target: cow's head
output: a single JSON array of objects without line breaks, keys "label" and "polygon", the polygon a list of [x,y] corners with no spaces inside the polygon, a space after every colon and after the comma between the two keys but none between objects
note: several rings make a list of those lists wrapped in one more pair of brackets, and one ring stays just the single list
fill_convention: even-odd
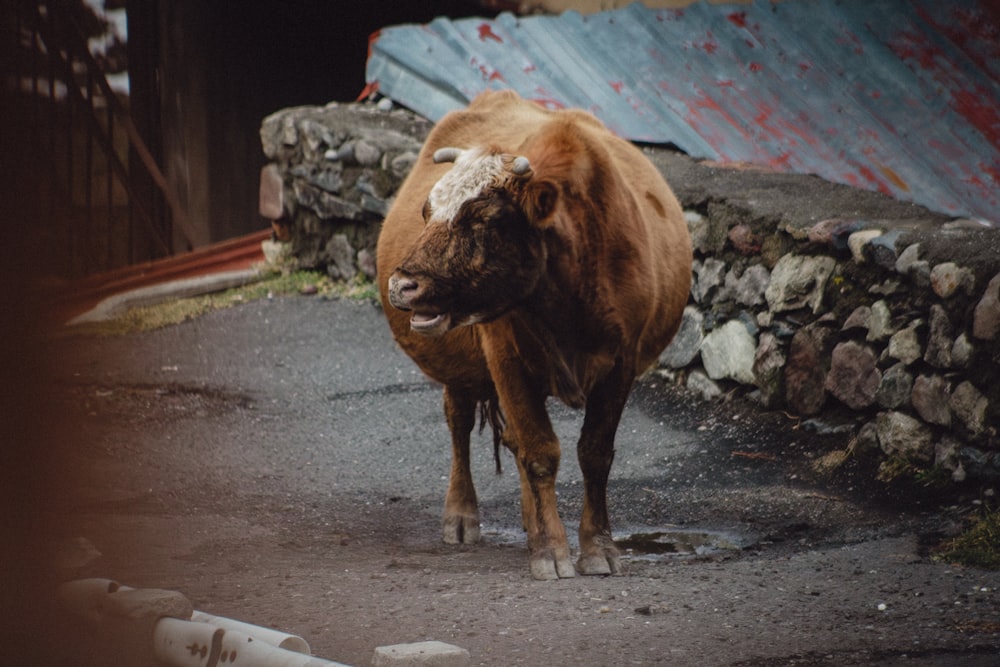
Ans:
[{"label": "cow's head", "polygon": [[456,327],[495,319],[520,302],[535,289],[546,262],[543,229],[550,224],[558,192],[554,184],[535,175],[527,158],[481,148],[466,149],[442,148],[434,153],[434,162],[453,162],[454,166],[434,185],[423,207],[424,229],[389,280],[389,301],[395,308],[412,312],[411,328],[414,332],[437,336]]}]

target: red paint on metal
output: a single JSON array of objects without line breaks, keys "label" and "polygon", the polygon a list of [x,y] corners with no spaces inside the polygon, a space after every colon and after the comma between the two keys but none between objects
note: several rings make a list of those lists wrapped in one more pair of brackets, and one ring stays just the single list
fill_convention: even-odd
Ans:
[{"label": "red paint on metal", "polygon": [[996,164],[992,164],[992,165],[980,163],[978,166],[982,171],[991,177],[994,184],[1000,184],[1000,165]]},{"label": "red paint on metal", "polygon": [[529,100],[545,108],[556,110],[564,109],[566,108],[565,104],[560,101],[554,96],[548,90],[541,86],[537,86],[535,89],[537,96],[529,98]]},{"label": "red paint on metal", "polygon": [[365,85],[365,86],[359,94],[355,101],[360,102],[368,98],[379,90],[379,81],[375,80]]},{"label": "red paint on metal", "polygon": [[890,188],[881,180],[877,176],[873,170],[864,165],[858,165],[857,168],[858,173],[865,178],[868,182],[876,187],[878,191],[890,196],[893,194]]},{"label": "red paint on metal", "polygon": [[492,30],[492,26],[488,22],[483,22],[478,27],[478,36],[481,41],[486,41],[487,39],[491,39],[499,43],[503,43],[503,40]]},{"label": "red paint on metal", "polygon": [[266,229],[245,236],[221,242],[167,258],[133,265],[84,278],[55,299],[54,307],[58,316],[67,320],[92,308],[102,300],[115,294],[139,288],[170,281],[208,275],[224,271],[248,269],[264,260],[261,243],[271,238],[272,230]]},{"label": "red paint on metal", "polygon": [[715,41],[711,32],[707,34],[708,39],[700,45],[701,50],[710,55],[715,54],[718,50],[719,46],[717,42]]},{"label": "red paint on metal", "polygon": [[912,31],[901,31],[896,39],[890,41],[889,47],[901,60],[915,62],[921,69],[928,70],[937,68],[937,60],[942,54],[940,48],[928,42],[926,36]]},{"label": "red paint on metal", "polygon": [[956,91],[953,95],[953,108],[982,133],[986,139],[996,147],[1000,147],[1000,114],[990,97],[985,91],[978,91],[974,93],[967,91]]},{"label": "red paint on metal", "polygon": [[900,190],[907,192],[911,190],[910,189],[906,182],[889,166],[882,164],[876,164],[880,172],[892,183]]},{"label": "red paint on metal", "polygon": [[759,63],[755,62],[751,62],[748,66],[750,71],[755,73],[759,73],[763,70],[763,66]]},{"label": "red paint on metal", "polygon": [[621,81],[611,81],[610,84],[613,89],[619,94],[621,94],[625,84]]},{"label": "red paint on metal", "polygon": [[[916,6],[917,14],[937,32],[945,36],[959,48],[975,63],[978,69],[989,72],[991,63],[1000,60],[1000,11],[994,5],[995,16],[988,17],[977,11],[967,11],[963,9],[956,9],[950,13],[955,23],[944,24],[934,19],[924,8]],[[982,9],[989,10],[991,6],[987,5]]]},{"label": "red paint on metal", "polygon": [[745,11],[741,12],[733,12],[727,15],[727,19],[734,25],[740,28],[746,28],[747,23],[746,19],[747,15]]}]

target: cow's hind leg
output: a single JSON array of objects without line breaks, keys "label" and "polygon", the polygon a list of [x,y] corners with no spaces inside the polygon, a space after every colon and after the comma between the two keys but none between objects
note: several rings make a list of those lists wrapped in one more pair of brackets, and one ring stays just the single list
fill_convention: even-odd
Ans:
[{"label": "cow's hind leg", "polygon": [[443,517],[443,541],[449,544],[470,544],[480,541],[480,518],[476,494],[471,473],[470,452],[471,433],[475,424],[476,401],[469,392],[446,387],[444,393],[444,409],[451,436],[452,448],[452,456],[450,476]]},{"label": "cow's hind leg", "polygon": [[584,503],[580,526],[580,554],[576,565],[580,573],[586,575],[621,574],[620,553],[612,538],[607,506],[607,483],[615,452],[614,447],[615,435],[634,377],[619,361],[609,376],[595,386],[588,397],[585,416],[578,448],[578,458],[584,480]]}]

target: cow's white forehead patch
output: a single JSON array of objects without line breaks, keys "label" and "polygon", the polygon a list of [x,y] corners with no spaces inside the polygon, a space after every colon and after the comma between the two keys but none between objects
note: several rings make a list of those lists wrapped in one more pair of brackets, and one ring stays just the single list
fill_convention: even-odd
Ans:
[{"label": "cow's white forehead patch", "polygon": [[430,192],[428,200],[430,207],[429,222],[451,222],[457,215],[459,210],[464,203],[479,196],[487,186],[498,181],[503,175],[503,164],[501,155],[487,153],[481,148],[465,150],[455,161],[453,166],[435,185]]}]

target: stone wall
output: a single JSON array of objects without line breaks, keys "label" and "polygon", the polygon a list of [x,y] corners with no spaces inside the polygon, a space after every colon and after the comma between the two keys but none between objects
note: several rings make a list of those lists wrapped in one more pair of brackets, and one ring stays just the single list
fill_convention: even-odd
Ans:
[{"label": "stone wall", "polygon": [[[323,107],[307,106],[281,110],[264,119],[260,132],[263,152],[272,162],[262,170],[260,189],[260,213],[273,221],[275,240],[283,244],[298,267],[324,269],[335,279],[351,279],[360,271],[370,278],[375,276],[375,247],[380,224],[401,181],[409,171],[431,126],[429,122],[403,110],[390,111],[371,104],[331,104]],[[282,247],[271,244],[266,250],[271,258]]]},{"label": "stone wall", "polygon": [[[839,430],[854,442],[854,449],[881,455],[887,469],[945,470],[955,480],[1000,476],[1000,231],[969,220],[955,220],[873,192],[829,183],[814,177],[718,167],[666,151],[647,150],[684,205],[695,249],[692,292],[679,335],[661,357],[661,372],[709,399],[737,390],[769,409],[783,409],[818,431]],[[261,134],[265,153],[274,160],[262,179],[262,214],[277,219],[276,236],[285,236],[301,266],[325,265],[333,277],[352,277],[357,270],[374,277],[374,247],[379,223],[429,128],[428,123],[402,111],[383,112],[367,104],[289,109],[266,118]]]},{"label": "stone wall", "polygon": [[[991,476],[1000,471],[997,459],[998,370],[997,335],[1000,323],[1000,274],[985,274],[951,259],[934,261],[924,247],[940,239],[875,223],[835,219],[822,221],[798,236],[777,230],[769,239],[741,223],[723,230],[726,234],[712,244],[712,216],[689,211],[688,218],[697,249],[691,297],[680,334],[660,358],[665,367],[680,371],[686,385],[711,399],[735,384],[753,388],[753,397],[768,408],[783,408],[801,417],[825,416],[826,425],[840,424],[857,431],[859,447],[878,447],[887,456],[926,468],[939,465],[957,480],[968,474]],[[996,250],[996,233],[975,229],[941,230],[983,241]],[[770,256],[762,250],[769,244],[789,247],[781,256]]]}]

